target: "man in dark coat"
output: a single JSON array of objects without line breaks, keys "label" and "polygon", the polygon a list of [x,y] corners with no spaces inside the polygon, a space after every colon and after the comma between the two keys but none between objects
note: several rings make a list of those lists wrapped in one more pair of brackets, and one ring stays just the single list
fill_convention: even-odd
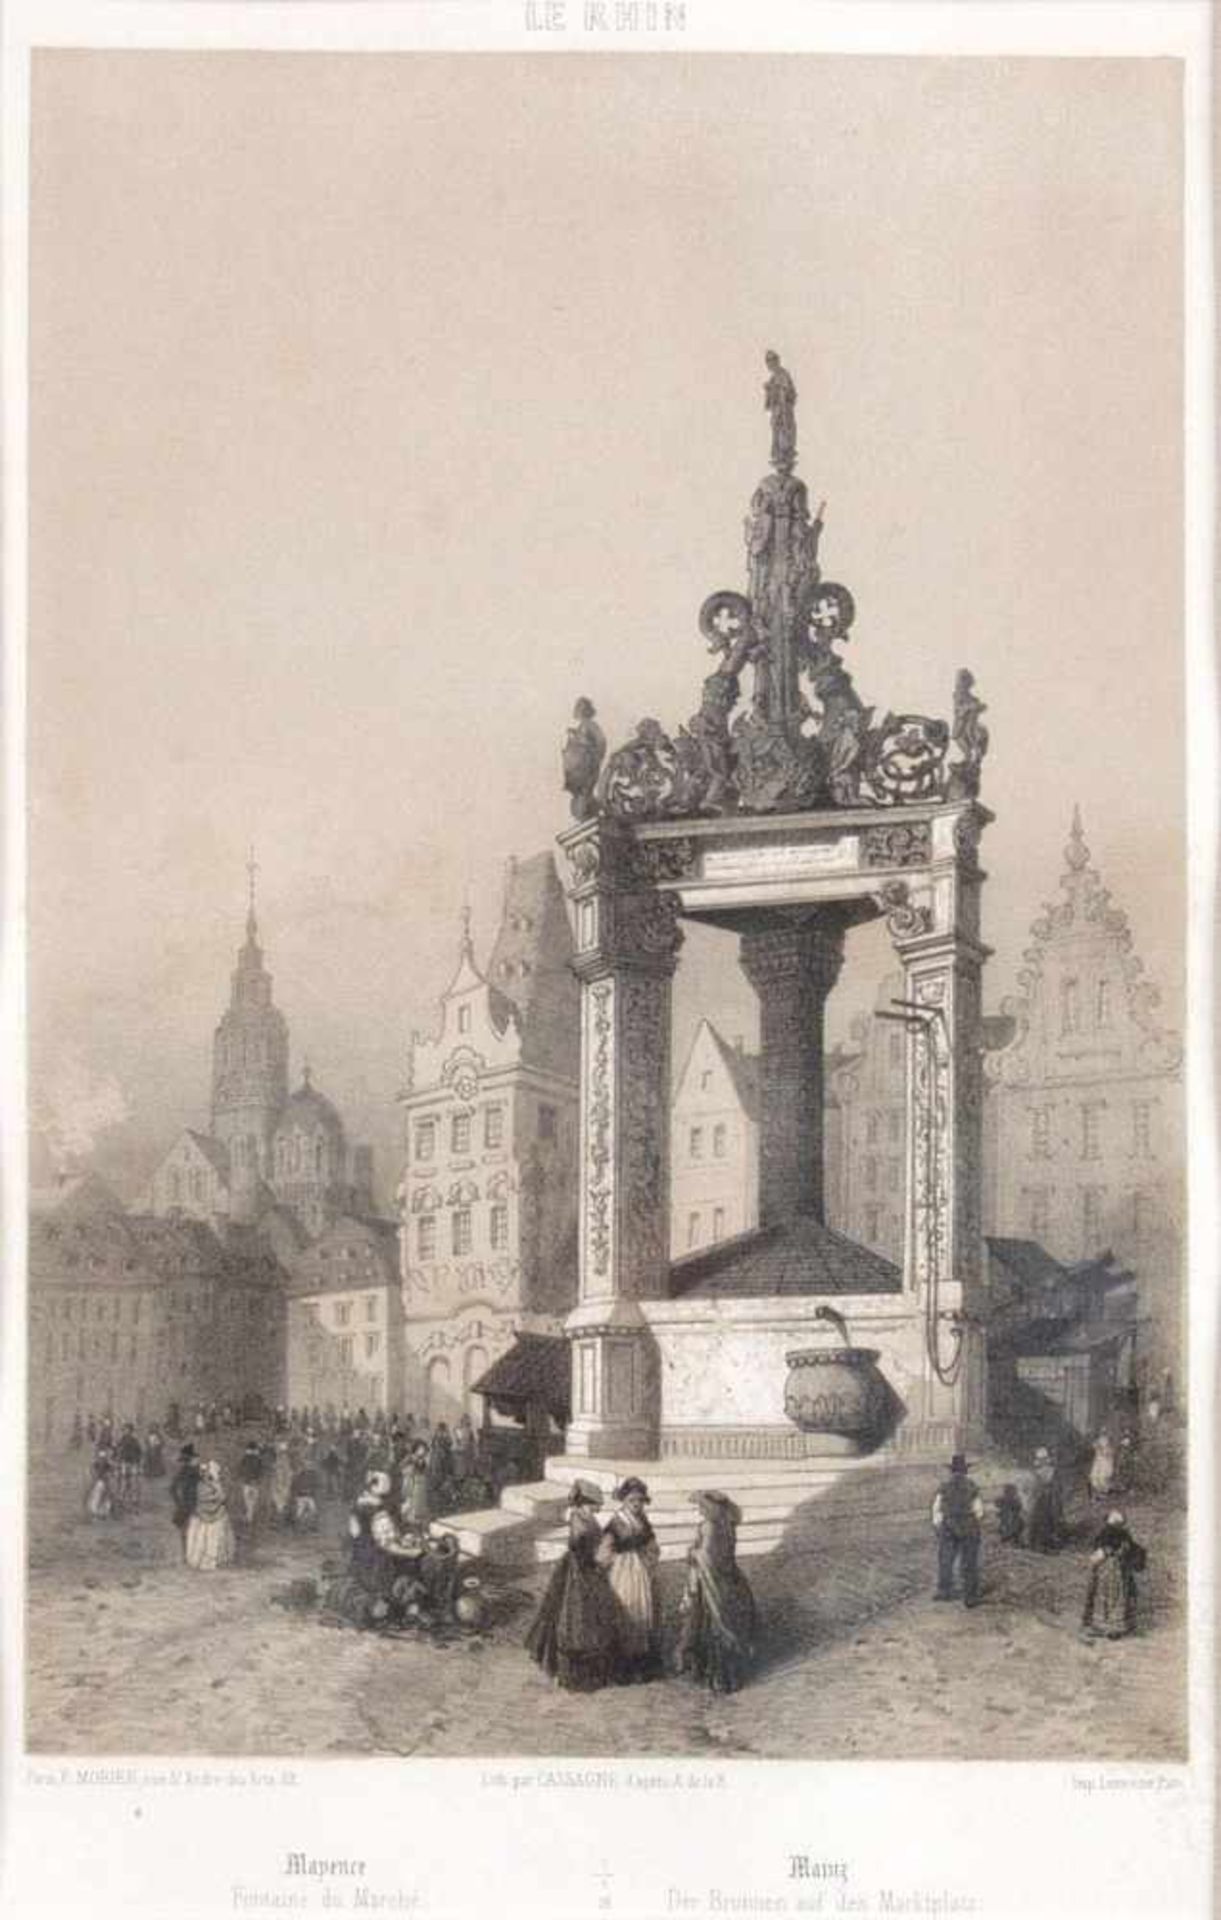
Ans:
[{"label": "man in dark coat", "polygon": [[244,1519],[248,1528],[254,1526],[259,1504],[261,1484],[264,1476],[265,1466],[263,1450],[256,1439],[252,1438],[245,1445],[238,1463],[238,1477],[241,1487]]},{"label": "man in dark coat", "polygon": [[954,1598],[954,1575],[956,1562],[961,1570],[963,1600],[967,1607],[974,1607],[980,1599],[979,1559],[983,1502],[975,1483],[969,1478],[966,1457],[956,1453],[950,1462],[949,1477],[943,1482],[934,1499],[932,1521],[938,1540],[938,1582],[935,1600],[948,1601]]},{"label": "man in dark coat", "polygon": [[188,1442],[180,1448],[179,1465],[170,1483],[173,1525],[180,1531],[182,1551],[185,1560],[187,1528],[196,1507],[201,1470],[194,1446]]}]

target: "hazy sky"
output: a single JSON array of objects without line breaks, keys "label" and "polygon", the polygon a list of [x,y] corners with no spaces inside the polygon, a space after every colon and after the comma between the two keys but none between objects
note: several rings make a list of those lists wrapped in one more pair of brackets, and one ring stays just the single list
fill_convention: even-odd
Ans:
[{"label": "hazy sky", "polygon": [[[742,522],[769,447],[761,390],[764,347],[776,346],[798,386],[799,472],[828,505],[821,560],[858,601],[850,664],[870,704],[949,714],[956,667],[974,668],[993,737],[983,796],[999,817],[984,841],[989,1002],[1010,991],[1026,928],[1057,879],[1072,802],[1177,1022],[1182,940],[1180,73],[1172,62],[682,56],[77,54],[34,56],[31,281],[31,845],[33,1102],[129,1116],[107,1144],[136,1168],[182,1123],[206,1123],[210,1042],[243,926],[246,845],[258,846],[260,924],[293,1043],[392,1176],[395,1100],[410,1028],[431,1024],[469,894],[480,951],[491,941],[505,856],[545,847],[566,822],[557,753],[575,694],[590,694],[614,741],[647,712],[675,727],[695,709],[707,660],[694,618],[708,591],[745,585]],[[702,996],[729,1030],[750,1032],[751,995],[733,975],[732,943],[703,937],[680,976],[680,1044]],[[837,993],[838,1016],[871,998],[881,944],[873,935]]]}]

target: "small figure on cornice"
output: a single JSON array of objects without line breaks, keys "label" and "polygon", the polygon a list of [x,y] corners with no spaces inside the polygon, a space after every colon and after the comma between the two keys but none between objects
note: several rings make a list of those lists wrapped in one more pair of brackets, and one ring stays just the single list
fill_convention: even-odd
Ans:
[{"label": "small figure on cornice", "polygon": [[596,790],[606,749],[606,737],[596,719],[593,702],[582,696],[574,706],[574,725],[567,731],[563,751],[563,784],[571,799],[571,813],[577,821],[587,820],[597,812]]},{"label": "small figure on cornice", "polygon": [[790,472],[796,457],[796,435],[795,408],[797,393],[793,380],[773,349],[764,354],[769,376],[764,387],[765,409],[771,415],[772,433],[771,463],[779,473]]},{"label": "small figure on cornice", "polygon": [[950,798],[977,798],[979,792],[981,767],[989,742],[989,733],[979,717],[987,710],[986,705],[976,694],[973,673],[962,668],[957,675],[954,698],[953,740],[962,757],[950,770],[948,792]]}]

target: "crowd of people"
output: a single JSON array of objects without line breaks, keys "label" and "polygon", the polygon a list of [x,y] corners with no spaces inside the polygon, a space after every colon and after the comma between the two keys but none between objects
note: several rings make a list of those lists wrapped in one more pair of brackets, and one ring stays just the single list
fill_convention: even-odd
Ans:
[{"label": "crowd of people", "polygon": [[[567,1545],[552,1573],[526,1640],[531,1656],[559,1687],[579,1691],[654,1680],[663,1675],[663,1616],[658,1578],[660,1551],[646,1511],[651,1499],[646,1482],[631,1476],[615,1490],[616,1507],[604,1526],[597,1517],[604,1496],[597,1484],[577,1478],[570,1491],[566,1515]],[[674,1667],[717,1692],[732,1692],[740,1687],[756,1654],[757,1614],[752,1592],[736,1561],[736,1531],[742,1515],[729,1497],[716,1489],[692,1494],[700,1518],[686,1560]]]},{"label": "crowd of people", "polygon": [[[1091,1543],[1081,1625],[1083,1637],[1113,1640],[1128,1636],[1137,1627],[1137,1575],[1147,1570],[1147,1551],[1133,1538],[1123,1508],[1112,1504],[1116,1489],[1112,1471],[1099,1471],[1100,1450],[1096,1443],[1086,1483],[1094,1517],[1085,1524]],[[933,1501],[932,1521],[937,1543],[937,1583],[934,1598],[942,1603],[960,1597],[967,1608],[977,1606],[982,1598],[980,1565],[984,1514],[983,1495],[970,1476],[966,1456],[955,1454]],[[1039,1446],[1022,1481],[1006,1482],[994,1502],[998,1539],[1003,1547],[1056,1555],[1073,1541],[1075,1532],[1066,1515],[1066,1473],[1047,1446]]]},{"label": "crowd of people", "polygon": [[[139,1506],[143,1484],[166,1476],[166,1443],[181,1441],[180,1461],[206,1459],[235,1445],[241,1430],[248,1435],[232,1470],[241,1523],[248,1529],[263,1521],[307,1529],[316,1526],[322,1499],[354,1501],[372,1470],[388,1474],[396,1505],[408,1501],[414,1524],[424,1527],[435,1515],[495,1503],[506,1472],[485,1459],[470,1417],[462,1414],[454,1426],[364,1410],[279,1408],[251,1419],[248,1408],[199,1404],[185,1420],[173,1405],[163,1425],[149,1425],[142,1439],[130,1420],[119,1427],[110,1414],[76,1421],[69,1443],[74,1451],[89,1443],[92,1463],[85,1508],[92,1519],[112,1519]],[[218,1459],[210,1459],[219,1476],[224,1478]]]}]

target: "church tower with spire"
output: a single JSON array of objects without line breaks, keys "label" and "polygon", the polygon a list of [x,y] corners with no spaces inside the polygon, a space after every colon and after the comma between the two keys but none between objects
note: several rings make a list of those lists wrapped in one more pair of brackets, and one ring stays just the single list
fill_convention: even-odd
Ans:
[{"label": "church tower with spire", "polygon": [[288,1096],[288,1033],[286,1021],[272,1000],[272,978],[264,966],[255,910],[255,862],[249,862],[249,898],[245,939],[231,977],[231,998],[214,1034],[211,1115],[211,1135],[227,1150],[235,1212],[245,1203],[252,1207],[260,1180],[269,1181],[272,1171],[272,1136]]}]

